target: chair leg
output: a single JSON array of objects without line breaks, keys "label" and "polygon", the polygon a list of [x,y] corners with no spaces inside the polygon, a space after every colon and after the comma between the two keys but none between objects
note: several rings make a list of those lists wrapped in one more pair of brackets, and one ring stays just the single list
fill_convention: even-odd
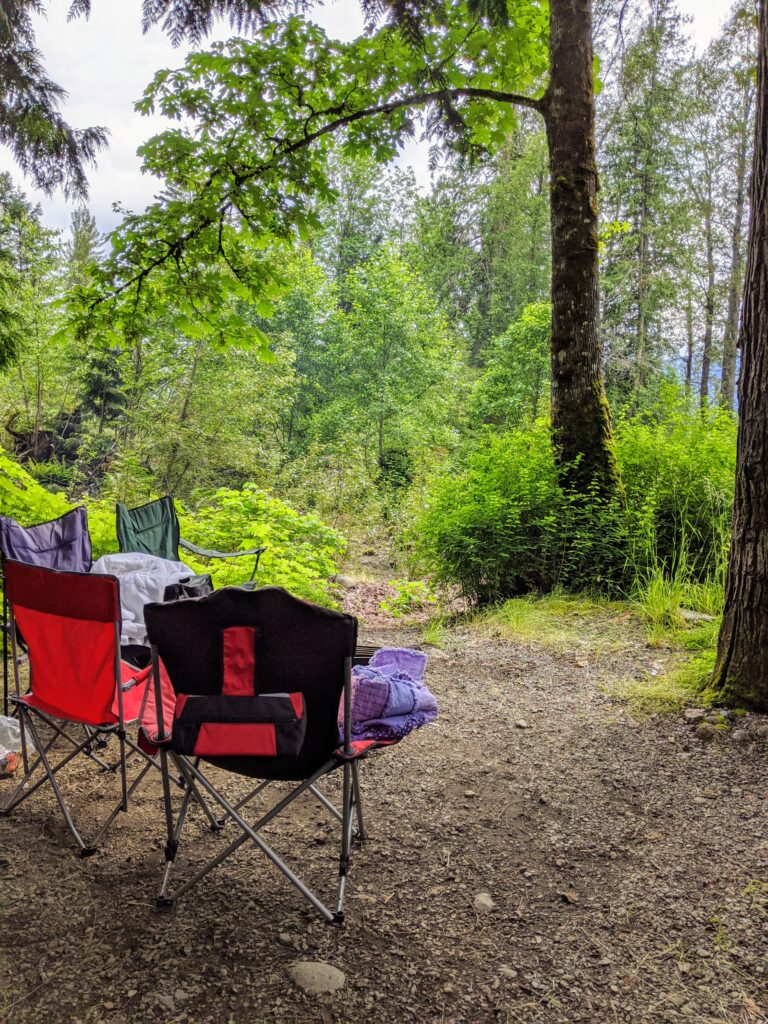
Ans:
[{"label": "chair leg", "polygon": [[[353,824],[351,835],[353,839],[360,843],[364,842],[367,836],[365,829],[359,775],[359,770],[357,761],[351,761],[352,773],[352,804],[357,825]],[[339,810],[330,799],[323,794],[317,786],[312,785],[309,790],[327,810],[341,823],[343,819],[343,811]]]},{"label": "chair leg", "polygon": [[[175,830],[171,800],[171,795],[168,764],[168,754],[165,748],[161,746],[160,751],[161,769],[166,827],[165,864],[161,883],[156,902],[158,907],[166,907],[171,906],[173,901],[166,898],[166,893],[170,875],[178,846],[178,838],[175,834]],[[187,789],[184,797],[188,799],[189,789]]]},{"label": "chair leg", "polygon": [[[0,814],[7,815],[43,785],[49,778],[44,768],[43,772],[34,784],[30,785],[31,779],[37,769],[43,762],[39,751],[31,766],[28,751],[29,744],[27,738],[26,730],[32,728],[32,718],[27,722],[28,710],[20,708],[19,712],[22,746],[22,760],[24,764],[24,774],[0,809]],[[47,754],[53,747],[60,735],[71,744],[73,749],[58,762],[51,770],[53,776],[80,753],[91,756],[87,748],[90,741],[87,737],[79,743],[52,722],[46,722],[54,728],[54,736],[40,748]]]},{"label": "chair leg", "polygon": [[353,799],[357,822],[356,839],[361,843],[365,842],[367,836],[364,823],[363,809],[361,791],[359,777],[359,767],[357,761],[352,761],[351,766],[352,771]]},{"label": "chair leg", "polygon": [[333,922],[340,924],[344,922],[344,903],[347,877],[349,868],[353,821],[352,816],[352,803],[353,799],[352,780],[352,765],[346,761],[343,766],[343,799],[341,833],[341,848],[339,860],[339,870],[336,911],[333,917]]},{"label": "chair leg", "polygon": [[[327,764],[312,776],[297,786],[251,826],[246,822],[231,803],[209,783],[197,766],[181,755],[171,754],[177,767],[185,777],[193,776],[205,791],[241,829],[242,833],[172,893],[168,893],[168,881],[176,851],[172,846],[173,841],[177,843],[182,828],[178,820],[174,829],[172,816],[167,809],[166,816],[171,856],[167,855],[163,878],[157,901],[158,908],[167,908],[194,886],[214,868],[250,839],[320,913],[330,923],[339,920],[336,914],[327,907],[290,868],[287,863],[256,833],[302,793],[311,787],[320,776],[327,773],[331,765]],[[167,790],[167,808],[170,808],[170,786]],[[348,848],[349,842],[349,826],[346,830]]]},{"label": "chair leg", "polygon": [[[28,730],[37,755],[30,765],[28,757],[25,773],[0,811],[4,815],[8,814],[45,783],[49,781],[68,828],[78,846],[81,856],[88,856],[95,853],[97,846],[119,813],[128,809],[128,800],[153,765],[149,757],[129,786],[126,771],[125,738],[121,738],[121,760],[114,766],[107,765],[88,748],[100,735],[97,729],[84,730],[84,737],[79,743],[57,724],[34,709],[34,715],[23,705],[19,705],[19,715],[22,733],[23,753],[27,746],[26,730]],[[86,842],[75,825],[56,778],[59,771],[81,752],[104,769],[113,770],[118,767],[121,773],[120,798],[89,844]],[[54,765],[47,756],[60,736],[64,738],[73,748]],[[35,715],[39,716],[44,723],[52,729],[54,734],[47,743],[43,742],[34,724]],[[31,777],[40,765],[44,773],[30,786]]]},{"label": "chair leg", "polygon": [[60,807],[66,823],[80,850],[82,857],[91,853],[95,850],[86,844],[75,826],[67,808],[62,794],[50,765],[46,756],[46,751],[43,747],[30,716],[28,723],[33,742],[37,750]]}]

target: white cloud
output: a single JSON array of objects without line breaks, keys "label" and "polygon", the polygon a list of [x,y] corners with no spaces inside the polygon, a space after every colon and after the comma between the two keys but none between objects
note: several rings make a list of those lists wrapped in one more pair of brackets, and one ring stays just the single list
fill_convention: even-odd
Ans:
[{"label": "white cloud", "polygon": [[[113,228],[120,218],[111,210],[115,201],[130,209],[142,210],[161,185],[157,180],[141,174],[137,147],[165,126],[160,117],[141,117],[132,108],[157,69],[178,66],[184,61],[185,48],[174,49],[159,28],[141,35],[139,0],[93,0],[91,19],[66,22],[67,2],[50,3],[49,17],[38,22],[38,42],[51,77],[69,91],[64,114],[75,128],[101,124],[110,130],[110,145],[89,175],[91,188],[90,207],[102,232]],[[336,38],[352,38],[363,29],[358,0],[332,0],[311,15]],[[729,10],[729,0],[680,0],[682,7],[694,16],[694,36],[700,49],[716,31]],[[63,229],[68,226],[72,207],[58,194],[48,199],[23,182],[28,195],[41,203],[47,225]],[[427,143],[408,142],[399,162],[413,165],[419,183],[429,182]],[[9,170],[18,181],[22,176],[8,153],[0,149],[0,169]],[[215,36],[226,39],[229,26],[221,25]]]}]

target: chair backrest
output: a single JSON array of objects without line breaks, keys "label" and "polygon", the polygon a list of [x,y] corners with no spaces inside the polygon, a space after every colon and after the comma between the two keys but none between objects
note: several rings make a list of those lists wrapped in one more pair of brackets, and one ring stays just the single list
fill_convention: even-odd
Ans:
[{"label": "chair backrest", "polygon": [[27,527],[22,526],[10,517],[0,515],[0,553],[6,558],[47,568],[88,573],[92,565],[92,548],[88,528],[87,509],[80,505],[54,520]]},{"label": "chair backrest", "polygon": [[145,621],[150,642],[156,646],[176,694],[222,694],[302,693],[306,705],[307,725],[302,752],[287,764],[279,758],[249,758],[247,764],[234,764],[236,757],[223,766],[261,777],[304,778],[322,765],[339,745],[337,717],[347,671],[347,659],[351,659],[356,647],[357,619],[302,601],[279,587],[266,587],[253,591],[229,586],[203,598],[145,606]]},{"label": "chair backrest", "polygon": [[120,552],[140,552],[179,562],[178,550],[180,533],[179,524],[172,496],[165,496],[130,510],[122,503],[116,504],[117,534]]},{"label": "chair backrest", "polygon": [[120,606],[119,583],[116,577],[63,571],[28,565],[14,560],[6,560],[4,565],[6,592],[14,620],[22,632],[29,651],[31,684],[34,698],[66,717],[93,725],[116,722],[117,718],[113,710],[120,670],[119,651]]}]

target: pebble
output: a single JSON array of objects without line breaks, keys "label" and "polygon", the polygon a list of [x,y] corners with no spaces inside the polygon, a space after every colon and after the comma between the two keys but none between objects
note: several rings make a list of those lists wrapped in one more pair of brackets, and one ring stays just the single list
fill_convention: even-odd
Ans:
[{"label": "pebble", "polygon": [[695,731],[695,735],[702,740],[709,741],[717,737],[721,730],[718,729],[713,725],[707,722],[701,722],[697,727]]},{"label": "pebble", "polygon": [[487,913],[494,909],[495,904],[490,894],[486,892],[481,892],[476,895],[473,902],[473,907],[477,913]]},{"label": "pebble", "polygon": [[507,979],[514,979],[518,977],[518,971],[513,968],[507,966],[503,966],[498,970],[501,976]]},{"label": "pebble", "polygon": [[343,987],[346,979],[343,972],[331,965],[323,962],[301,961],[290,966],[289,971],[291,978],[297,986],[312,994],[320,994],[333,992]]},{"label": "pebble", "polygon": [[522,730],[526,729],[530,729],[531,727],[527,721],[521,719],[514,722],[516,728]]},{"label": "pebble", "polygon": [[683,718],[690,723],[696,723],[702,721],[707,715],[706,710],[698,708],[686,708],[683,713]]},{"label": "pebble", "polygon": [[688,609],[680,609],[680,616],[684,621],[696,623],[709,622],[714,621],[714,617],[708,614]]}]

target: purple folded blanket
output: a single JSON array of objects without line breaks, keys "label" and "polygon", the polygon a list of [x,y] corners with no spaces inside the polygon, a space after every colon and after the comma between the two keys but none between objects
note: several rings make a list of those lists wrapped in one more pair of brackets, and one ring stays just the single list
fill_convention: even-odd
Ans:
[{"label": "purple folded blanket", "polygon": [[[398,740],[414,730],[435,720],[437,716],[437,702],[423,682],[427,659],[423,652],[402,648],[383,648],[376,652],[367,666],[356,666],[352,672],[352,739]],[[339,713],[340,736],[343,736],[343,704]]]}]

